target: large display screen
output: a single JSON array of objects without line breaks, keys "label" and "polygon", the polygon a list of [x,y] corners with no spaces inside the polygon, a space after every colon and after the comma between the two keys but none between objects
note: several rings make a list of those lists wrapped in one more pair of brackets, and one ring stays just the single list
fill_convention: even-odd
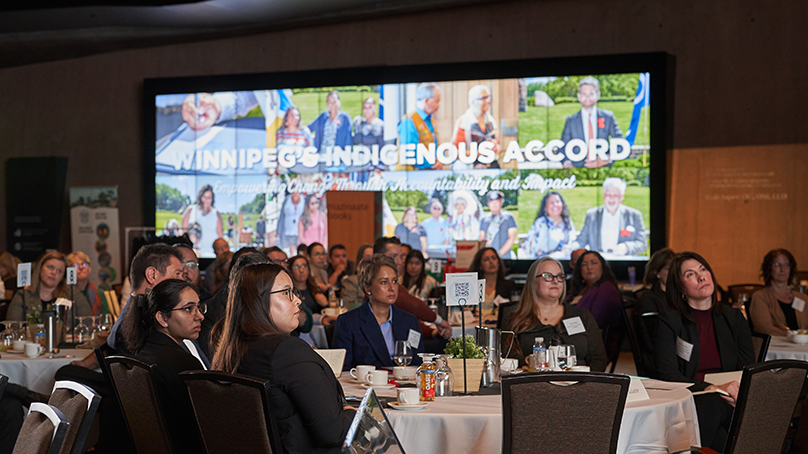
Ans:
[{"label": "large display screen", "polygon": [[665,231],[651,219],[652,166],[664,166],[664,150],[653,136],[662,132],[650,123],[655,101],[651,88],[657,74],[647,71],[563,74],[521,72],[510,77],[440,80],[439,72],[416,78],[409,72],[395,83],[367,83],[357,70],[354,85],[335,85],[349,79],[343,73],[338,81],[300,86],[293,82],[279,87],[276,81],[246,89],[222,90],[221,80],[210,90],[199,90],[200,84],[189,84],[190,91],[151,90],[146,101],[154,103],[153,131],[155,183],[155,227],[168,233],[188,231],[201,257],[214,257],[213,241],[222,237],[234,248],[245,245],[277,245],[294,255],[298,244],[321,243],[328,247],[328,193],[332,191],[383,191],[383,234],[397,236],[429,257],[453,256],[458,240],[484,240],[505,258],[531,260],[548,255],[564,260],[577,247],[601,251],[608,260],[646,260],[653,231]]}]

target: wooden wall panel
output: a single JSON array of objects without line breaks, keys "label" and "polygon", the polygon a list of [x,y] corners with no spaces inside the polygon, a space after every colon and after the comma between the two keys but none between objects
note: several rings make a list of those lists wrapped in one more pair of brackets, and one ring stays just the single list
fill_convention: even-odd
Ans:
[{"label": "wooden wall panel", "polygon": [[374,203],[374,193],[363,191],[328,191],[327,195],[329,247],[340,243],[346,246],[349,260],[354,260],[358,247],[365,243],[371,243],[375,240]]}]

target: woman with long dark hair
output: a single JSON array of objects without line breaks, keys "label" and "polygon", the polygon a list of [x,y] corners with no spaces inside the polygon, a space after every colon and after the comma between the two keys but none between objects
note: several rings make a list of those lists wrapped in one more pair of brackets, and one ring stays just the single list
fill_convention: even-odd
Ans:
[{"label": "woman with long dark hair", "polygon": [[646,266],[643,281],[647,288],[643,291],[639,301],[638,310],[642,313],[654,312],[659,313],[671,309],[667,302],[666,294],[667,282],[667,278],[671,262],[676,255],[670,248],[663,248],[652,254]]},{"label": "woman with long dark hair", "polygon": [[510,301],[511,294],[514,288],[514,283],[505,278],[505,267],[503,262],[496,249],[491,247],[486,247],[477,251],[468,269],[469,272],[478,272],[478,278],[486,281],[484,302],[480,306],[483,312],[483,319],[487,319],[489,323],[484,320],[483,323],[489,325],[495,325],[497,317],[495,308],[499,305],[494,303],[495,299],[499,296],[500,300]]},{"label": "woman with long dark hair", "polygon": [[320,200],[315,194],[309,194],[306,198],[303,213],[298,224],[298,236],[299,242],[306,245],[310,245],[315,242],[322,244],[325,249],[327,246],[328,223],[326,214],[322,208]]},{"label": "woman with long dark hair", "polygon": [[588,311],[593,315],[599,326],[603,329],[609,328],[605,344],[607,353],[611,359],[619,350],[619,334],[622,322],[621,308],[622,304],[622,296],[618,287],[613,273],[604,258],[598,252],[588,251],[580,256],[573,273],[571,293],[568,297],[568,302]]},{"label": "woman with long dark hair", "polygon": [[426,263],[422,253],[414,248],[407,255],[405,263],[405,271],[403,279],[403,285],[408,291],[412,295],[426,301],[433,289],[437,287],[438,283],[436,279],[426,273],[425,268]]},{"label": "woman with long dark hair", "polygon": [[299,291],[302,302],[314,313],[320,314],[323,308],[328,306],[328,301],[325,295],[320,290],[310,272],[310,267],[308,259],[304,256],[297,255],[291,258],[287,261],[287,267],[295,284],[295,288]]},{"label": "woman with long dark hair", "polygon": [[329,365],[303,341],[289,335],[298,325],[300,298],[289,273],[280,266],[273,264],[245,266],[235,274],[228,299],[227,311],[219,345],[213,360],[213,369],[259,377],[271,381],[269,400],[273,408],[285,452],[290,454],[321,452],[339,453],[355,412],[346,402],[341,387]]},{"label": "woman with long dark hair", "polygon": [[568,207],[561,194],[555,191],[548,191],[543,198],[535,220],[529,230],[523,247],[529,258],[539,258],[552,253],[561,251],[572,242],[570,235],[575,229],[573,220],[570,216]]}]

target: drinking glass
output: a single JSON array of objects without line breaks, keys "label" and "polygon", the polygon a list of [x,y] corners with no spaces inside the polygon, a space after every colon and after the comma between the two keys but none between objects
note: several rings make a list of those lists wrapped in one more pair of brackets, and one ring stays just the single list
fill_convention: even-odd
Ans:
[{"label": "drinking glass", "polygon": [[400,340],[395,342],[395,348],[394,353],[392,357],[393,361],[396,366],[407,366],[411,363],[412,359],[412,349],[409,344],[407,340]]},{"label": "drinking glass", "polygon": [[574,345],[566,345],[562,347],[566,350],[566,367],[568,370],[577,365],[577,356],[576,349]]},{"label": "drinking glass", "polygon": [[77,317],[77,325],[74,331],[74,341],[77,343],[82,343],[88,341],[91,337],[91,331],[87,325],[89,321],[91,324],[91,317],[85,316]]},{"label": "drinking glass", "polygon": [[557,352],[557,367],[562,370],[567,370],[567,362],[568,356],[567,345],[559,345]]}]

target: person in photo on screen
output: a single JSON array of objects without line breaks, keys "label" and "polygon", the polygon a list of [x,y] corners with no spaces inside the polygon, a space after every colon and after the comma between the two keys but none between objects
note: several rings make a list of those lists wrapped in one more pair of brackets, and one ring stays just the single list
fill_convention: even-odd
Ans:
[{"label": "person in photo on screen", "polygon": [[628,207],[622,204],[626,190],[626,183],[618,178],[611,177],[604,180],[603,185],[603,193],[604,205],[587,210],[584,225],[572,248],[582,248],[618,256],[637,256],[645,252],[648,246],[642,213],[636,209]]},{"label": "person in photo on screen", "polygon": [[[441,91],[438,85],[434,83],[420,83],[416,89],[416,108],[405,115],[398,126],[399,145],[420,143],[425,145],[434,144],[436,148],[438,144],[438,134],[433,121],[433,116],[440,107]],[[435,164],[431,165],[425,162],[421,164],[416,164],[414,168],[423,169],[433,169],[438,170],[443,168],[443,164],[436,160]],[[413,166],[398,164],[395,170],[413,170]]]},{"label": "person in photo on screen", "polygon": [[362,115],[356,116],[353,120],[353,145],[364,145],[369,148],[373,145],[377,145],[380,149],[385,145],[384,134],[384,122],[377,117],[377,111],[376,102],[374,97],[369,97],[362,103]]},{"label": "person in photo on screen", "polygon": [[197,223],[200,227],[199,235],[194,245],[196,249],[200,251],[200,256],[209,258],[214,256],[213,243],[216,239],[223,238],[223,224],[220,214],[214,206],[215,202],[215,198],[211,184],[206,184],[200,189],[195,202],[186,209],[182,217],[181,227],[186,230],[192,224]]},{"label": "person in photo on screen", "polygon": [[479,211],[477,198],[467,191],[463,190],[459,190],[453,192],[449,199],[450,203],[449,220],[449,225],[452,239],[456,241],[465,240],[480,240],[480,230]]},{"label": "person in photo on screen", "polygon": [[[593,77],[584,77],[579,83],[577,96],[581,106],[581,110],[567,117],[561,137],[562,142],[566,143],[573,139],[581,139],[588,145],[590,139],[600,139],[623,138],[622,132],[615,118],[613,112],[595,107],[600,97],[599,82]],[[601,160],[598,156],[595,160],[589,161],[588,154],[586,159],[574,163],[567,158],[563,161],[566,168],[579,167],[596,168],[611,164],[608,160]]]},{"label": "person in photo on screen", "polygon": [[808,308],[804,307],[808,299],[808,295],[791,289],[791,285],[798,274],[797,264],[793,255],[787,249],[775,249],[766,253],[761,266],[761,275],[764,279],[765,287],[753,293],[748,310],[755,331],[772,335],[785,336],[788,330],[795,330],[808,329]]},{"label": "person in photo on screen", "polygon": [[256,223],[256,230],[255,228],[256,236],[256,243],[262,248],[266,243],[266,222],[264,219],[263,215],[261,215]]},{"label": "person in photo on screen", "polygon": [[409,206],[403,211],[401,222],[396,227],[393,234],[400,239],[402,243],[410,245],[413,249],[421,251],[427,257],[427,236],[426,231],[422,225],[418,223],[417,211],[414,206]]},{"label": "person in photo on screen", "polygon": [[[26,315],[37,309],[46,310],[55,310],[55,305],[57,298],[71,298],[71,293],[66,283],[66,275],[67,259],[65,255],[57,251],[44,253],[34,264],[31,270],[30,285],[17,291],[14,295],[9,305],[6,317],[7,320],[26,321]],[[84,295],[77,289],[73,293],[72,298],[76,316],[84,316],[91,315],[91,307]]]},{"label": "person in photo on screen", "polygon": [[234,275],[227,303],[227,310],[218,347],[214,356],[212,369],[248,375],[271,381],[270,403],[274,409],[278,409],[277,422],[284,453],[339,453],[356,412],[346,402],[342,388],[329,365],[305,341],[290,335],[299,325],[300,298],[289,273],[280,266],[273,264],[245,266]]},{"label": "person in photo on screen", "polygon": [[182,106],[182,118],[192,130],[203,130],[223,121],[245,116],[259,104],[258,96],[267,96],[261,91],[257,92],[249,91],[238,91],[234,92],[198,93],[189,94],[185,99]]},{"label": "person in photo on screen", "polygon": [[421,224],[426,232],[428,246],[442,246],[450,244],[449,224],[446,218],[442,216],[444,209],[443,205],[438,198],[433,198],[426,204],[425,211],[431,215],[426,219]]},{"label": "person in photo on screen", "polygon": [[326,110],[321,113],[315,120],[308,124],[308,128],[314,133],[314,145],[320,153],[328,147],[338,146],[343,148],[352,144],[351,125],[351,120],[349,114],[341,110],[341,103],[338,91],[333,90],[328,93],[326,100]]},{"label": "person in photo on screen", "polygon": [[320,243],[324,246],[327,246],[328,223],[327,217],[320,200],[314,193],[306,196],[303,213],[298,223],[298,238],[299,242],[307,245],[314,243]]},{"label": "person in photo on screen", "polygon": [[[276,133],[276,146],[280,153],[281,149],[289,148],[293,148],[295,156],[298,160],[303,156],[303,149],[314,144],[314,140],[311,133],[306,126],[301,124],[301,115],[299,109],[294,106],[290,106],[286,111],[284,115],[281,128]],[[279,171],[291,170],[291,171],[307,172],[311,170],[299,163],[289,169],[285,169],[279,165]]]},{"label": "person in photo on screen", "polygon": [[[484,85],[476,85],[469,90],[468,95],[469,109],[457,119],[453,135],[452,143],[456,146],[465,142],[467,153],[473,143],[479,144],[486,141],[496,144],[493,150],[496,154],[498,147],[498,131],[496,127],[496,121],[490,113],[491,103],[491,95],[488,87]],[[478,160],[471,164],[464,164],[458,160],[451,166],[454,170],[495,168],[499,168],[499,164],[496,160],[489,164],[484,164]]]},{"label": "person in photo on screen", "polygon": [[489,207],[490,213],[483,218],[480,225],[480,240],[485,240],[488,247],[494,248],[502,259],[515,259],[512,249],[517,233],[517,226],[513,215],[502,208],[504,203],[504,194],[500,191],[490,191],[487,196],[487,206]]},{"label": "person in photo on screen", "polygon": [[285,197],[278,223],[277,235],[279,246],[290,254],[294,254],[299,243],[298,236],[299,233],[298,226],[300,219],[303,214],[305,206],[305,202],[300,192],[293,192]]},{"label": "person in photo on screen", "polygon": [[561,194],[555,191],[549,191],[543,196],[535,221],[531,226],[525,239],[523,245],[527,258],[539,258],[551,254],[561,252],[565,255],[574,233],[575,227],[567,205]]},{"label": "person in photo on screen", "polygon": [[426,273],[426,263],[423,254],[415,250],[411,250],[407,255],[405,263],[405,272],[403,278],[402,285],[409,290],[407,291],[412,295],[424,301],[426,301],[434,289],[439,285],[436,279]]}]

